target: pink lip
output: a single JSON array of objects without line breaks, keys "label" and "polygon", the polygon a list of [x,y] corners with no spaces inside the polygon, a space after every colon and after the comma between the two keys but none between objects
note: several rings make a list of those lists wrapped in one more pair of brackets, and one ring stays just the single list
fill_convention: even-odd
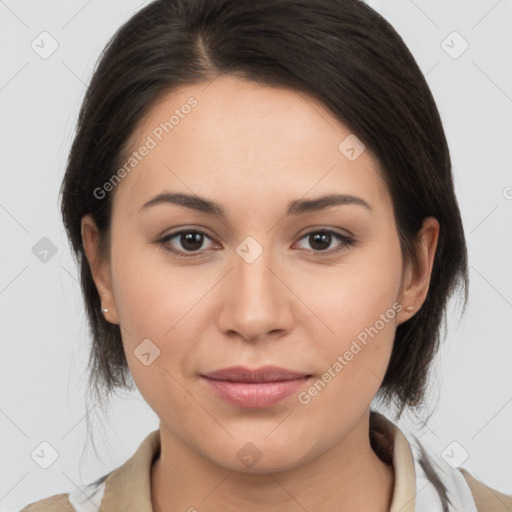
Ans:
[{"label": "pink lip", "polygon": [[298,390],[312,376],[307,374],[284,369],[274,366],[267,366],[253,370],[240,366],[236,366],[201,375],[211,390],[232,404],[248,408],[264,408],[274,405]]}]

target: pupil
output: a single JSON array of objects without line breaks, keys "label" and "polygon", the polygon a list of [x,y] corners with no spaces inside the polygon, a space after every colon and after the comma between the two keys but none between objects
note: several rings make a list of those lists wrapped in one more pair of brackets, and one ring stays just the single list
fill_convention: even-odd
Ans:
[{"label": "pupil", "polygon": [[[312,235],[314,242],[311,244],[314,249],[319,250],[329,247],[330,243],[331,236],[329,233],[321,232],[313,235]],[[319,242],[321,247],[315,247],[315,243],[316,245],[318,241]],[[322,246],[322,242],[327,242],[325,246],[323,248]]]},{"label": "pupil", "polygon": [[[194,250],[194,249],[198,249],[201,247],[202,243],[202,234],[200,233],[188,233],[182,236],[182,244],[185,249]],[[185,243],[183,243],[184,239]]]}]

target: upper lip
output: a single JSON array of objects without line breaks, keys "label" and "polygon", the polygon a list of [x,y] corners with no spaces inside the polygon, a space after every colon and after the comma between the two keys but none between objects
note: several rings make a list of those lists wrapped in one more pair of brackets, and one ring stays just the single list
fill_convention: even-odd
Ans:
[{"label": "upper lip", "polygon": [[293,371],[275,366],[264,366],[256,369],[252,369],[241,366],[236,366],[218,370],[208,373],[202,375],[203,377],[215,380],[238,382],[273,382],[290,380],[300,378],[309,377],[310,375],[306,373]]}]

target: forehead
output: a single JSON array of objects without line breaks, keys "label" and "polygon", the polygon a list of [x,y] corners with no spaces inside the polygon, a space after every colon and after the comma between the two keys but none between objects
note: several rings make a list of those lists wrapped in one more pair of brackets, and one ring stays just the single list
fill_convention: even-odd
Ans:
[{"label": "forehead", "polygon": [[[346,146],[354,146],[354,134],[318,101],[302,92],[283,87],[266,86],[238,78],[224,76],[209,82],[183,86],[166,94],[149,111],[136,128],[130,144],[131,165],[125,166],[128,171],[115,191],[114,202],[123,203],[134,210],[153,195],[165,191],[177,191],[224,199],[227,205],[232,201],[271,206],[269,202],[283,198],[285,203],[308,194],[312,196],[335,192],[364,194],[373,203],[389,203],[389,198],[376,161],[367,149],[354,160],[347,158]],[[132,152],[138,152],[136,160]]]}]

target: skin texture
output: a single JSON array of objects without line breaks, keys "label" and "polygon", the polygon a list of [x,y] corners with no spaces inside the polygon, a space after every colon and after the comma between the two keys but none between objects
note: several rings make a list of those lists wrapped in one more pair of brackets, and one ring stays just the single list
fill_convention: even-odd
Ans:
[{"label": "skin texture", "polygon": [[[421,306],[427,293],[439,229],[437,219],[427,218],[422,229],[420,255],[415,266],[404,266],[390,196],[369,149],[351,162],[337,147],[351,132],[314,99],[291,89],[265,86],[226,75],[210,82],[181,88],[166,95],[141,122],[131,143],[134,150],[192,96],[199,102],[114,188],[110,254],[102,258],[97,251],[98,236],[90,215],[82,219],[83,243],[108,321],[120,324],[129,367],[141,394],[160,418],[162,450],[151,471],[152,503],[156,511],[185,510],[218,511],[389,510],[394,483],[392,468],[384,464],[371,449],[369,438],[369,409],[387,368],[397,325],[411,317]],[[271,364],[320,377],[368,326],[372,326],[397,302],[400,309],[330,382],[305,405],[294,394],[269,408],[249,409],[231,405],[210,391],[199,375],[238,364],[253,368]],[[158,205],[139,211],[141,205],[163,191],[195,194],[219,202],[228,214],[225,220],[173,204]],[[285,212],[290,200],[313,199],[332,192],[359,196],[371,205],[372,211],[355,204],[332,207],[318,212],[286,217]],[[163,236],[185,229],[201,229],[208,234],[192,250],[200,256],[180,257],[165,250],[165,246],[187,253],[182,236],[158,243]],[[143,365],[134,352],[143,339],[150,339],[161,352],[151,365]],[[322,228],[355,238],[357,244],[345,246],[334,236],[322,245],[306,235]],[[250,235],[264,251],[250,264],[237,253],[237,248]],[[252,467],[245,466],[236,454],[250,441],[262,456]]]}]

